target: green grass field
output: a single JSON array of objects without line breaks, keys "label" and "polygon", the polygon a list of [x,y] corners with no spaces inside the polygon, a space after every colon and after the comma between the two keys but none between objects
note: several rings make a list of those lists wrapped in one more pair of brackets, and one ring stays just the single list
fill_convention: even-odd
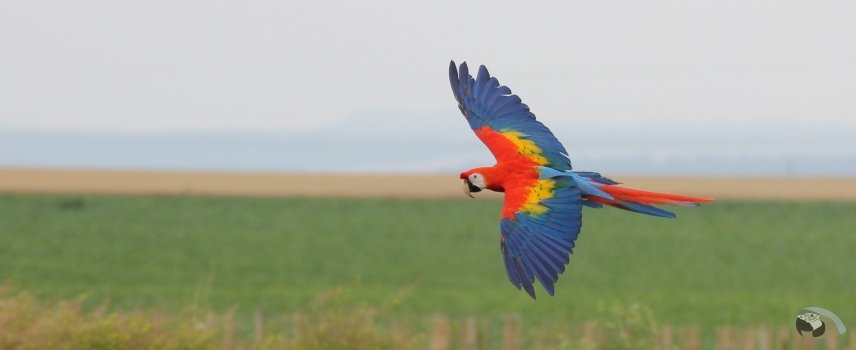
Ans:
[{"label": "green grass field", "polygon": [[797,309],[815,305],[835,311],[845,322],[856,323],[856,203],[718,202],[698,208],[677,208],[678,220],[660,219],[612,209],[585,209],[584,227],[568,269],[559,280],[556,297],[548,297],[538,286],[539,300],[531,300],[524,292],[514,289],[506,279],[498,246],[498,213],[501,203],[489,200],[396,200],[175,197],[167,196],[0,195],[0,281],[50,300],[83,296],[96,305],[108,300],[111,308],[184,310],[193,304],[248,315],[257,310],[280,314],[302,309],[318,296],[345,285],[352,301],[390,305],[393,316],[420,319],[440,314],[455,318],[473,315],[489,318],[519,313],[528,324],[561,321],[572,322],[597,319],[603,304],[637,302],[650,308],[661,323],[709,328],[721,325],[790,324]]}]

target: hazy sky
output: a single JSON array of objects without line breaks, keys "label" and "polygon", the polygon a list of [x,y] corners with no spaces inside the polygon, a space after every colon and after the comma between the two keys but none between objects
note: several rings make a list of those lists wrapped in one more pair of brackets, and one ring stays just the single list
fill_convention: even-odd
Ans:
[{"label": "hazy sky", "polygon": [[[308,148],[315,138],[329,140],[353,132],[366,133],[366,138],[350,135],[351,144],[379,138],[389,142],[380,149],[400,147],[414,135],[429,136],[417,148],[444,141],[445,134],[467,143],[467,152],[478,148],[456,108],[446,79],[449,59],[487,65],[503,84],[509,85],[570,149],[574,159],[600,157],[632,150],[649,159],[727,148],[724,157],[749,153],[797,159],[834,153],[837,162],[856,159],[856,119],[856,2],[850,1],[520,1],[212,1],[83,1],[2,1],[0,9],[0,131],[15,132],[262,132],[305,133]],[[453,149],[437,156],[456,164],[464,162]],[[33,154],[19,152],[8,157],[39,163]],[[614,143],[610,138],[616,129],[624,140]],[[8,141],[4,153],[23,144]],[[620,159],[637,156],[626,152]]]},{"label": "hazy sky", "polygon": [[479,1],[135,1],[104,1],[5,1],[0,4],[0,127],[71,129],[250,129],[295,128],[325,125],[363,114],[426,111],[445,117],[455,111],[445,73],[449,59],[486,65],[527,102],[541,119],[607,123],[687,120],[732,121],[743,119],[811,121],[856,121],[856,1],[567,1],[563,2]]}]

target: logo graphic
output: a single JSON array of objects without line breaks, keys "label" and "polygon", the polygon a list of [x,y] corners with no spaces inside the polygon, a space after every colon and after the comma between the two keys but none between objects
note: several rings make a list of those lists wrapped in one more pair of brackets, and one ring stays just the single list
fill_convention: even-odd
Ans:
[{"label": "logo graphic", "polygon": [[804,332],[805,332],[813,337],[819,337],[825,333],[827,322],[823,321],[831,321],[834,326],[837,330],[839,334],[845,333],[846,329],[843,323],[837,315],[830,311],[819,307],[807,307],[799,311],[796,318],[796,330],[802,337]]}]

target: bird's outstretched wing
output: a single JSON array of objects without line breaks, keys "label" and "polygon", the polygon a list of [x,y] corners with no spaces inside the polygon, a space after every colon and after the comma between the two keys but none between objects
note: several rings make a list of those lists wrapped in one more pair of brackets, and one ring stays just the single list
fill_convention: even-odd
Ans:
[{"label": "bird's outstretched wing", "polygon": [[518,289],[523,288],[531,297],[535,298],[533,283],[536,278],[550,295],[554,295],[554,284],[567,265],[581,227],[582,204],[580,191],[573,179],[569,177],[556,177],[547,179],[515,180],[505,186],[506,196],[500,222],[501,240],[500,246],[509,280]]},{"label": "bird's outstretched wing", "polygon": [[485,66],[481,65],[475,80],[469,73],[467,63],[462,63],[459,69],[453,60],[449,68],[449,76],[452,89],[461,111],[478,137],[486,144],[498,162],[507,162],[522,161],[539,166],[545,166],[562,171],[571,170],[571,163],[565,149],[548,128],[535,119],[535,115],[531,113],[527,105],[506,86],[501,86],[496,78],[490,76]]}]

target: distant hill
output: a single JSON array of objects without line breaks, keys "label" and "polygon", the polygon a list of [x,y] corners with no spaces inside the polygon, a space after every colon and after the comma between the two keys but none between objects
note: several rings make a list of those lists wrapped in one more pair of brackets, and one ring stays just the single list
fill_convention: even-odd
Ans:
[{"label": "distant hill", "polygon": [[[410,113],[354,116],[341,123],[329,127],[303,130],[169,131],[49,131],[0,129],[0,167],[46,167],[115,169],[328,172],[348,171],[365,172],[444,173],[492,163],[491,156],[455,112],[444,111],[436,113]],[[626,174],[659,175],[847,176],[856,174],[856,129],[847,125],[793,125],[764,122],[749,122],[738,125],[641,125],[604,125],[552,119],[546,122],[565,145],[576,169]]]}]

